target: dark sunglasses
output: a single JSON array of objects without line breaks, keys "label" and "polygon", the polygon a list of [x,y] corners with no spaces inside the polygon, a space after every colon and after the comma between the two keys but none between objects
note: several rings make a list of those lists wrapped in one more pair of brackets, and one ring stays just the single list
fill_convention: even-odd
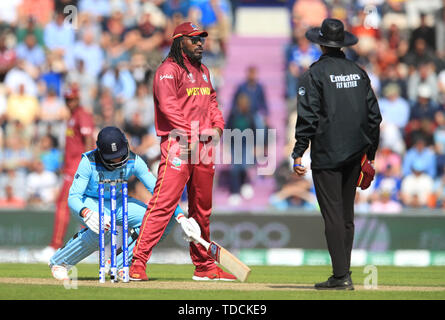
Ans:
[{"label": "dark sunglasses", "polygon": [[204,37],[196,36],[185,36],[191,40],[192,44],[196,45],[200,41],[203,46],[205,42],[205,38]]}]

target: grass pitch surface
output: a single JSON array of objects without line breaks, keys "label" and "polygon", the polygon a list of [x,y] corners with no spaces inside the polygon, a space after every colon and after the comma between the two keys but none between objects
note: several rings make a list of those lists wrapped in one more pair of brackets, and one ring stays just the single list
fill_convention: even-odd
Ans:
[{"label": "grass pitch surface", "polygon": [[77,281],[66,283],[54,280],[48,267],[43,264],[0,264],[0,300],[26,300],[41,299],[45,300],[72,299],[90,300],[94,299],[109,300],[125,299],[172,300],[206,300],[293,300],[297,299],[314,300],[326,299],[357,300],[399,300],[412,299],[445,300],[445,267],[377,267],[377,289],[364,289],[364,279],[370,274],[365,274],[362,267],[352,267],[352,277],[356,291],[318,291],[313,289],[313,284],[327,279],[331,273],[331,268],[327,266],[282,267],[278,266],[253,266],[251,274],[247,282],[198,282],[190,280],[194,270],[192,265],[148,265],[150,281],[111,284],[108,280],[106,284],[98,284],[98,265],[81,264],[77,266]]}]

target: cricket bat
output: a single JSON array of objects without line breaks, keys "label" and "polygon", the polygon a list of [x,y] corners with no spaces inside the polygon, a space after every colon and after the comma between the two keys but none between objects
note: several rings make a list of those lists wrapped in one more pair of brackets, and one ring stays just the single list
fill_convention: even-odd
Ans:
[{"label": "cricket bat", "polygon": [[200,237],[194,237],[194,240],[198,242],[206,248],[208,255],[228,270],[242,282],[246,281],[251,271],[251,269],[232,254],[227,250],[213,241],[210,243],[206,241]]}]

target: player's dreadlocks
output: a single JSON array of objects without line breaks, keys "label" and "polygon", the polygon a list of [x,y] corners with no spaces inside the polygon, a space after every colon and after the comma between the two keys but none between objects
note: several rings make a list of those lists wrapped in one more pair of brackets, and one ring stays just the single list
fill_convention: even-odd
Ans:
[{"label": "player's dreadlocks", "polygon": [[170,51],[167,57],[167,58],[171,58],[189,74],[190,73],[184,62],[184,58],[182,52],[181,46],[181,42],[182,36],[178,38],[174,39],[170,49]]}]

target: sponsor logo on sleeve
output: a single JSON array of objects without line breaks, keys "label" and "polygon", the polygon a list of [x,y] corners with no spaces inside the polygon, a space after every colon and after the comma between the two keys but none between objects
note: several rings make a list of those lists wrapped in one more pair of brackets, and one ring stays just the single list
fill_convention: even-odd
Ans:
[{"label": "sponsor logo on sleeve", "polygon": [[298,89],[298,93],[300,96],[304,96],[306,93],[305,87],[301,87]]},{"label": "sponsor logo on sleeve", "polygon": [[166,75],[160,75],[160,80],[167,79],[172,79],[174,78],[173,75],[169,74],[164,74]]}]

